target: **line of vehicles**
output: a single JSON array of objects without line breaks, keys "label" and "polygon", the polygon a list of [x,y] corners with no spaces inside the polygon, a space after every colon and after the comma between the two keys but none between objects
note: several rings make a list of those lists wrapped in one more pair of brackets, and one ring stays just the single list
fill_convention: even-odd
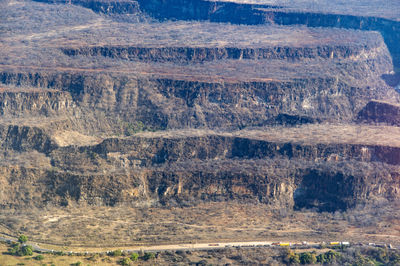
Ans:
[{"label": "line of vehicles", "polygon": [[234,243],[230,244],[220,243],[211,243],[207,245],[210,247],[219,247],[223,248],[223,247],[227,248],[232,247],[279,247],[300,248],[312,248],[335,247],[344,247],[353,245],[354,246],[365,246],[378,247],[392,249],[398,249],[391,244],[381,243],[351,243],[347,241],[334,241],[330,242],[310,243],[306,241],[302,241],[301,243],[280,242],[264,243],[261,242],[257,243]]},{"label": "line of vehicles", "polygon": [[[391,249],[400,249],[400,245],[396,247],[391,244],[381,243],[367,243],[357,242],[351,243],[347,241],[315,242],[311,243],[304,241],[296,243],[286,242],[277,242],[257,241],[252,242],[233,242],[225,243],[191,244],[166,245],[161,248],[161,246],[155,246],[141,247],[137,249],[125,250],[121,251],[126,253],[139,252],[155,252],[169,250],[203,250],[212,249],[235,248],[246,248],[263,247],[276,248],[285,247],[293,249],[325,248],[324,247],[330,248],[334,247],[363,246],[377,247]],[[31,245],[35,251],[43,253],[62,253],[72,255],[83,255],[104,254],[108,254],[113,251],[101,252],[92,252],[84,251],[80,252],[66,251],[59,251],[42,248],[37,244],[31,243]],[[18,242],[14,239],[0,236],[0,241],[8,243]]]},{"label": "line of vehicles", "polygon": [[350,242],[345,241],[339,242],[340,241],[335,242],[331,242],[325,243],[327,242],[315,243],[311,244],[305,241],[304,241],[300,243],[280,242],[274,242],[270,243],[266,242],[253,242],[243,243],[241,242],[229,244],[221,243],[211,243],[207,245],[210,247],[297,247],[312,247],[319,246],[317,247],[326,246],[349,246]]}]

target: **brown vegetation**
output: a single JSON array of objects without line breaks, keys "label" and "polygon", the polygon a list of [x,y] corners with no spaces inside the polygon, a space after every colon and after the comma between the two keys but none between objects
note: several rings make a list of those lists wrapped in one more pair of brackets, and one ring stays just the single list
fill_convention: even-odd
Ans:
[{"label": "brown vegetation", "polygon": [[[392,75],[396,36],[389,38],[387,34],[396,31],[397,22],[376,19],[336,16],[328,22],[339,27],[359,29],[378,29],[380,33],[344,29],[314,28],[302,26],[248,25],[268,22],[266,15],[274,15],[269,22],[318,26],[326,15],[283,12],[255,7],[195,1],[191,10],[153,8],[148,1],[73,1],[76,5],[42,3],[25,0],[13,0],[0,3],[0,61],[0,218],[0,232],[15,235],[22,231],[34,240],[48,245],[82,247],[102,244],[104,248],[160,243],[224,240],[275,240],[280,241],[319,240],[383,241],[400,242],[397,212],[399,199],[400,131],[396,124],[359,125],[358,114],[369,103],[389,102],[381,108],[396,116],[400,98],[395,90],[382,79],[383,75]],[[217,259],[218,254],[211,254],[211,263],[238,261],[244,264],[275,262],[267,256],[245,258],[235,250]],[[202,3],[221,8],[204,11],[206,20],[232,23],[191,22]],[[167,10],[176,21],[162,21]],[[200,259],[196,257],[179,260],[184,263]]]}]

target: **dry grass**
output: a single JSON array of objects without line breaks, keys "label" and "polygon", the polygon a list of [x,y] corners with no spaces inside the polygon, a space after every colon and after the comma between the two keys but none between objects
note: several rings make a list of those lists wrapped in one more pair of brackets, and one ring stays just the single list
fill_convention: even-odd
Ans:
[{"label": "dry grass", "polygon": [[[356,69],[354,60],[305,60],[300,63],[287,60],[240,60],[236,60],[204,64],[156,64],[115,60],[110,58],[77,56],[73,57],[66,56],[59,48],[66,47],[117,45],[140,47],[238,47],[246,48],[257,47],[314,47],[339,45],[348,47],[369,45],[378,43],[382,48],[383,41],[380,35],[374,32],[366,32],[338,29],[309,28],[301,26],[288,26],[284,27],[267,25],[252,26],[202,22],[171,22],[131,23],[115,22],[109,17],[96,14],[82,7],[59,5],[51,5],[27,1],[16,0],[10,5],[4,4],[2,12],[7,19],[1,23],[5,30],[1,34],[0,44],[3,52],[0,54],[1,70],[20,68],[47,71],[78,71],[118,73],[134,75],[153,75],[192,80],[231,82],[239,80],[262,81],[325,76],[329,73],[334,73],[339,76],[345,72],[348,77]],[[374,84],[371,78],[379,74],[373,74],[375,70],[371,69],[364,77],[358,77],[353,80],[358,85],[368,79],[368,85]],[[386,47],[377,54],[388,56]],[[369,60],[376,57],[368,52],[364,54]],[[388,72],[390,62],[383,64]]]},{"label": "dry grass", "polygon": [[[1,22],[8,29],[2,39],[3,43],[27,41],[43,43],[47,47],[73,46],[80,45],[88,46],[95,45],[125,45],[143,47],[246,47],[292,46],[297,47],[345,44],[349,46],[363,44],[367,42],[374,42],[380,36],[376,33],[337,29],[309,28],[303,26],[286,27],[270,25],[251,26],[245,25],[234,25],[226,23],[167,21],[163,22],[135,23],[114,22],[111,17],[96,14],[88,9],[79,6],[51,5],[29,1],[15,0],[13,5],[3,5],[5,15],[9,19]],[[29,9],[31,16],[27,16],[26,9]]]},{"label": "dry grass", "polygon": [[381,0],[349,0],[345,1],[337,0],[323,0],[319,1],[309,0],[293,0],[289,1],[285,0],[215,0],[217,1],[241,3],[264,5],[268,5],[280,7],[278,10],[298,10],[316,13],[328,13],[361,16],[370,16],[381,17],[396,20],[400,20],[399,13],[400,15],[400,3],[396,0],[385,0],[384,4]]},{"label": "dry grass", "polygon": [[50,168],[51,166],[50,162],[50,158],[45,156],[45,154],[37,152],[38,151],[20,152],[16,152],[9,150],[4,152],[0,153],[0,165],[3,166],[17,165],[19,166],[28,168],[33,167],[42,167],[45,169]]},{"label": "dry grass", "polygon": [[134,136],[152,138],[158,137],[169,138],[176,138],[195,137],[215,135],[219,135],[262,140],[273,142],[286,143],[313,144],[349,144],[372,145],[378,145],[394,147],[400,147],[400,128],[398,127],[379,125],[336,124],[321,123],[323,124],[308,124],[297,127],[270,127],[246,129],[231,132],[227,132],[204,129],[170,130],[169,131],[147,132],[138,133]]},{"label": "dry grass", "polygon": [[35,253],[31,256],[21,257],[9,255],[3,252],[7,252],[7,245],[0,243],[0,265],[8,266],[15,265],[51,265],[53,264],[59,266],[69,266],[80,261],[84,265],[88,265],[88,264],[97,266],[98,265],[116,265],[119,258],[107,257],[98,257],[94,260],[87,256],[62,256],[56,255],[44,254],[44,259],[40,261],[35,260],[34,257],[40,254]]},{"label": "dry grass", "polygon": [[368,206],[342,213],[319,213],[311,210],[307,211],[279,211],[267,210],[265,205],[251,205],[232,202],[215,203],[201,203],[195,207],[175,208],[133,208],[126,206],[112,207],[114,208],[102,207],[68,208],[69,209],[49,208],[44,210],[2,211],[0,218],[1,223],[11,227],[15,234],[19,232],[27,234],[34,242],[47,243],[46,247],[59,249],[63,247],[77,251],[103,251],[116,248],[137,247],[143,244],[196,243],[218,241],[245,241],[258,240],[299,242],[303,240],[312,241],[325,241],[329,240],[396,243],[400,244],[399,227],[397,213],[391,213],[399,207],[399,203],[389,204],[378,206]]},{"label": "dry grass", "polygon": [[97,137],[93,136],[84,135],[78,132],[74,131],[68,131],[64,130],[62,131],[58,131],[53,134],[52,137],[55,140],[56,144],[62,147],[73,145],[84,146],[95,145],[101,142],[101,139]]}]

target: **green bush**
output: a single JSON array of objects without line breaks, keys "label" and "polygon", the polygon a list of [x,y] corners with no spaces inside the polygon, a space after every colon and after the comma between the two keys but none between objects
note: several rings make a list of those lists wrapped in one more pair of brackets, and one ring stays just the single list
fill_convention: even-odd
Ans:
[{"label": "green bush", "polygon": [[9,254],[13,255],[17,255],[17,253],[19,249],[18,247],[12,247],[14,248],[9,248],[8,251]]},{"label": "green bush", "polygon": [[121,256],[122,255],[122,251],[120,250],[115,250],[111,252],[111,256],[116,256],[114,257]]},{"label": "green bush", "polygon": [[308,252],[304,252],[299,255],[300,263],[303,264],[315,264],[317,261],[316,255],[313,253]]},{"label": "green bush", "polygon": [[31,256],[33,253],[32,247],[28,245],[24,246],[22,246],[21,249],[21,253],[22,255],[20,256]]},{"label": "green bush", "polygon": [[380,248],[374,248],[376,249],[372,249],[368,250],[367,254],[377,261],[385,264],[389,262],[389,257],[386,249]]},{"label": "green bush", "polygon": [[317,256],[316,258],[318,263],[329,263],[327,264],[335,263],[340,256],[340,253],[335,252],[330,250],[330,251],[324,253]]},{"label": "green bush", "polygon": [[148,253],[146,252],[143,257],[144,260],[148,260],[153,259],[155,258],[155,254],[150,252]]},{"label": "green bush", "polygon": [[125,265],[130,265],[132,261],[131,260],[130,258],[125,258],[121,260],[120,263],[122,265],[127,266]]},{"label": "green bush", "polygon": [[11,255],[22,256],[31,256],[33,254],[33,250],[31,246],[27,245],[21,246],[17,243],[12,246],[12,248],[8,249],[8,251]]},{"label": "green bush", "polygon": [[299,255],[293,252],[294,251],[288,248],[286,248],[282,250],[281,253],[282,260],[286,263],[291,264],[296,264],[300,263],[299,256]]},{"label": "green bush", "polygon": [[27,242],[28,240],[27,236],[23,235],[20,235],[18,238],[18,242],[22,244]]},{"label": "green bush", "polygon": [[377,263],[371,259],[367,257],[361,256],[359,256],[352,265],[355,266],[369,266],[382,265]]},{"label": "green bush", "polygon": [[288,259],[289,259],[289,263],[292,264],[298,264],[300,263],[300,259],[299,254],[291,254]]},{"label": "green bush", "polygon": [[44,259],[44,256],[40,254],[40,255],[35,256],[34,259],[40,261]]},{"label": "green bush", "polygon": [[140,121],[136,121],[133,123],[125,123],[124,128],[125,126],[125,134],[128,136],[130,136],[139,132],[141,132],[145,130],[145,125]]},{"label": "green bush", "polygon": [[327,261],[325,261],[325,257],[324,254],[319,254],[317,257],[317,262],[321,264],[323,264]]},{"label": "green bush", "polygon": [[132,255],[131,253],[130,259],[133,261],[137,261],[139,257],[139,254],[137,253],[133,253]]},{"label": "green bush", "polygon": [[62,251],[55,251],[54,254],[58,256],[63,256],[66,254]]}]

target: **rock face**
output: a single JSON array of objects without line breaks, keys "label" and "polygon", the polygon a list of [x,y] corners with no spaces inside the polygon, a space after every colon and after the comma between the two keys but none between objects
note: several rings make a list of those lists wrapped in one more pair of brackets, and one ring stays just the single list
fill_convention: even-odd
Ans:
[{"label": "rock face", "polygon": [[239,60],[281,59],[297,60],[307,58],[346,58],[358,56],[366,50],[372,49],[378,47],[366,47],[364,45],[352,47],[329,46],[321,47],[278,47],[264,48],[228,48],[188,47],[145,48],[141,47],[96,47],[72,48],[64,48],[63,51],[66,55],[73,56],[81,55],[94,56],[103,56],[121,59],[150,61],[159,62],[171,61],[176,62],[190,62],[194,63],[227,59]]},{"label": "rock face", "polygon": [[[268,80],[264,81],[209,82],[164,78],[132,78],[124,76],[71,74],[25,73],[3,72],[0,77],[3,83],[30,86],[42,86],[46,88],[56,88],[64,92],[48,93],[53,106],[49,107],[46,98],[37,98],[35,102],[25,110],[14,103],[22,93],[5,92],[3,106],[4,115],[17,117],[26,113],[33,115],[49,112],[59,116],[68,113],[79,114],[79,117],[71,115],[71,119],[78,123],[84,119],[86,129],[81,133],[114,130],[110,132],[126,131],[128,127],[140,121],[146,129],[207,128],[240,128],[268,124],[270,120],[283,114],[298,115],[330,121],[352,121],[355,114],[371,99],[390,99],[394,91],[386,88],[355,87],[332,78],[306,78],[283,81]],[[96,118],[101,113],[105,118],[102,125],[97,125]],[[31,104],[27,97],[18,104]]]},{"label": "rock face", "polygon": [[396,104],[386,103],[388,102],[375,101],[371,101],[359,112],[358,116],[358,120],[363,122],[372,123],[384,123],[396,126],[400,126],[400,106]]},{"label": "rock face", "polygon": [[[229,2],[189,1],[79,1],[65,7],[64,1],[20,1],[16,4],[2,3],[0,7],[7,12],[6,28],[11,28],[0,41],[8,55],[1,54],[0,77],[0,207],[20,208],[25,206],[67,205],[74,203],[83,205],[184,206],[210,201],[238,201],[265,205],[272,208],[294,208],[315,207],[325,211],[343,210],[371,200],[398,200],[400,196],[400,143],[397,138],[399,96],[395,90],[384,82],[382,75],[389,75],[398,61],[397,54],[398,22],[383,18],[291,12],[280,7]],[[44,33],[37,21],[23,14],[27,8],[47,23]],[[390,125],[374,125],[382,122]]]},{"label": "rock face", "polygon": [[[13,207],[32,204],[43,206],[49,203],[67,205],[72,201],[84,204],[106,205],[129,204],[140,206],[151,204],[195,204],[200,200],[238,200],[246,202],[261,202],[273,207],[317,207],[323,210],[333,211],[337,209],[345,209],[365,200],[385,198],[396,199],[400,196],[398,173],[400,162],[400,148],[387,146],[380,144],[373,145],[347,144],[306,144],[299,140],[286,143],[263,140],[207,133],[203,136],[189,136],[192,134],[182,132],[180,137],[152,137],[145,133],[145,137],[136,137],[125,139],[107,139],[96,145],[76,147],[72,146],[58,147],[54,143],[41,139],[42,133],[11,132],[13,136],[19,136],[17,140],[5,140],[2,145],[3,149],[28,152],[34,150],[46,153],[52,164],[41,169],[21,167],[3,167],[7,174],[3,174],[4,191],[1,203],[3,207]],[[8,195],[17,190],[22,197]]]},{"label": "rock face", "polygon": [[[259,4],[261,5],[242,3],[244,1],[214,1],[196,0],[192,1],[182,0],[165,1],[159,0],[139,0],[135,1],[120,1],[116,4],[112,4],[107,1],[74,1],[74,4],[82,5],[91,9],[97,12],[110,13],[140,13],[139,9],[160,20],[172,19],[179,20],[206,20],[214,22],[225,22],[237,24],[244,24],[253,25],[269,23],[284,25],[302,24],[311,27],[336,27],[340,28],[379,31],[382,35],[393,57],[394,65],[400,67],[400,49],[398,45],[400,38],[400,24],[398,17],[387,19],[383,13],[378,17],[368,15],[364,16],[335,12],[335,10],[324,11],[320,13],[313,13],[308,11],[306,7],[299,8],[295,11],[283,1],[282,5],[276,4]],[[61,2],[56,0],[41,0],[41,2]],[[395,11],[398,9],[398,4],[392,4]],[[365,4],[371,9],[375,9],[371,4]],[[357,7],[349,7],[350,10],[354,9],[356,13]],[[388,4],[388,10],[392,6]],[[334,12],[330,14],[327,12]]]}]

